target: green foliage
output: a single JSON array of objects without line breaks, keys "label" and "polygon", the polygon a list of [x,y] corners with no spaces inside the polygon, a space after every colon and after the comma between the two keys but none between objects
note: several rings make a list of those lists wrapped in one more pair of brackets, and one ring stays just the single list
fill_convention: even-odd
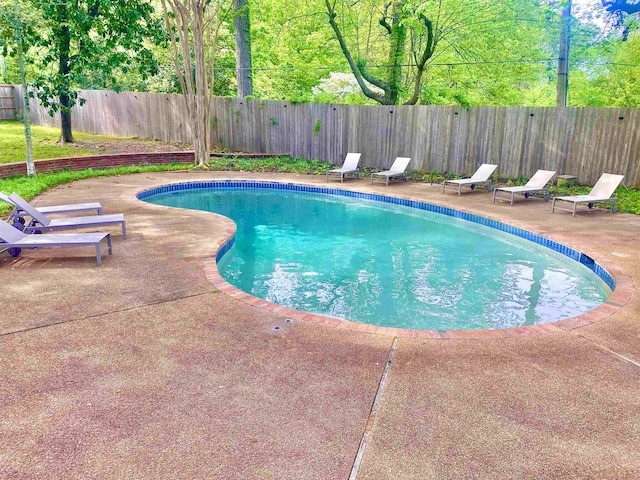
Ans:
[{"label": "green foliage", "polygon": [[633,214],[640,215],[640,189],[628,188],[623,187],[619,187],[616,191],[615,195],[617,199],[618,206],[621,212],[631,213]]},{"label": "green foliage", "polygon": [[261,172],[285,173],[324,175],[331,167],[331,163],[319,160],[306,160],[297,158],[283,157],[273,157],[256,159],[232,157],[214,157],[208,165],[208,169],[218,171],[238,171]]},{"label": "green foliage", "polygon": [[592,48],[591,55],[584,60],[584,71],[576,72],[570,79],[570,95],[569,99],[572,106],[605,106],[631,108],[640,106],[640,70],[637,65],[640,61],[640,31],[629,34],[627,41],[615,41],[603,42],[599,45]]},{"label": "green foliage", "polygon": [[323,122],[319,119],[317,119],[314,125],[314,129],[313,130],[314,136],[318,136],[321,129],[322,123]]},{"label": "green foliage", "polygon": [[[39,17],[37,28],[40,33],[31,38],[32,46],[37,47],[38,53],[33,59],[38,67],[37,74],[34,81],[39,99],[52,116],[58,111],[66,112],[77,103],[81,105],[85,102],[77,93],[81,86],[101,84],[117,90],[123,88],[123,82],[118,79],[118,73],[125,74],[136,71],[144,79],[149,74],[155,74],[158,70],[152,50],[147,47],[147,38],[159,44],[164,40],[164,35],[152,4],[147,0],[134,1],[128,0],[77,0],[73,2],[54,0],[28,0],[36,7]],[[63,127],[70,121],[63,116]]]},{"label": "green foliage", "polygon": [[[619,211],[622,212],[640,215],[640,189],[636,188],[628,188],[621,185],[616,190],[614,194],[617,200]],[[563,186],[552,185],[549,189],[551,196],[584,195],[589,193],[592,187],[583,185]]]},{"label": "green foliage", "polygon": [[[515,105],[552,106],[555,102],[557,52],[562,1],[510,0],[480,3],[475,0],[399,0],[393,3],[381,0],[337,1],[346,40],[355,56],[374,78],[385,78],[387,65],[402,54],[402,65],[416,64],[411,52],[424,44],[425,25],[419,15],[436,19],[438,35],[434,58],[427,64],[419,100],[422,104],[471,106],[480,105]],[[60,109],[59,94],[68,92],[68,105],[82,101],[75,92],[84,88],[180,93],[180,89],[166,36],[158,24],[158,1],[104,0],[79,0],[75,9],[64,10],[67,0],[16,0],[21,2],[29,44],[27,77],[48,88],[42,92],[53,110]],[[305,2],[285,2],[274,0],[250,0],[254,98],[286,100],[295,103],[311,101],[327,103],[371,104],[358,87],[328,21],[324,0]],[[588,11],[572,24],[569,106],[612,107],[639,107],[640,99],[640,40],[628,15],[624,26],[627,37],[618,30],[602,30]],[[213,94],[234,97],[236,89],[233,24],[232,14],[223,18],[217,42]],[[386,4],[403,4],[402,19],[397,26],[407,33],[405,49],[390,59],[388,47],[389,35],[379,21]],[[0,19],[0,46],[6,52],[4,66],[0,59],[0,77],[11,83],[19,83],[17,64],[11,55],[12,41]],[[69,29],[69,73],[62,76],[57,70],[60,63],[65,27]],[[415,76],[407,67],[399,80],[401,102],[410,97]],[[12,5],[13,0],[0,0],[0,8]],[[90,5],[100,5],[95,16]],[[603,10],[599,2],[592,8]],[[60,21],[65,11],[68,18]]]}]

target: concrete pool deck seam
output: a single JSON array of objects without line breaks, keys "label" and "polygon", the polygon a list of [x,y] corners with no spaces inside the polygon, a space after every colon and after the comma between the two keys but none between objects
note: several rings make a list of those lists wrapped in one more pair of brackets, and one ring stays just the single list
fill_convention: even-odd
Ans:
[{"label": "concrete pool deck seam", "polygon": [[394,354],[397,349],[398,337],[395,337],[392,343],[386,363],[374,399],[363,433],[355,459],[349,476],[349,480],[356,480],[366,449],[369,438],[373,429],[378,412],[380,402],[393,361]]},{"label": "concrete pool deck seam", "polygon": [[[253,296],[239,289],[225,280],[218,271],[217,262],[228,250],[233,242],[237,229],[235,222],[229,218],[214,212],[207,212],[220,220],[223,224],[222,238],[215,242],[214,249],[205,255],[203,260],[205,275],[215,288],[226,294],[253,306],[272,312],[276,310],[295,319],[340,329],[404,338],[425,338],[445,340],[464,338],[484,338],[533,336],[567,332],[590,325],[608,318],[622,309],[631,298],[633,291],[633,283],[630,276],[626,274],[614,262],[598,259],[599,255],[588,254],[590,258],[594,258],[609,274],[615,280],[615,288],[609,298],[594,309],[577,316],[549,323],[503,329],[477,330],[421,330],[397,327],[378,326],[300,311]],[[572,242],[563,237],[556,242],[585,254],[582,250],[571,246]],[[137,196],[141,193],[150,192],[163,186],[139,191],[135,196],[140,202],[145,201]],[[399,199],[417,201],[411,198],[398,196]],[[186,185],[194,182],[180,182],[175,185]],[[530,230],[533,234],[540,235],[536,230]],[[158,207],[171,208],[177,207],[167,207],[151,204]],[[484,217],[489,220],[499,222],[489,217]],[[244,181],[235,178],[235,182]],[[433,205],[440,205],[436,201]]]},{"label": "concrete pool deck seam", "polygon": [[640,363],[626,356],[612,350],[584,336],[578,333],[576,333],[577,336],[587,341],[597,347],[605,351],[610,353],[614,356],[620,359],[637,367],[640,367]]},{"label": "concrete pool deck seam", "polygon": [[4,332],[0,332],[0,338],[22,333],[30,332],[51,327],[79,322],[89,320],[101,318],[105,316],[133,311],[153,306],[156,306],[187,299],[199,297],[207,295],[214,295],[218,293],[214,291],[207,292],[202,292],[164,300],[160,300],[155,302],[150,302],[121,309],[117,309],[81,317],[78,317],[63,321],[54,322],[22,329]]}]

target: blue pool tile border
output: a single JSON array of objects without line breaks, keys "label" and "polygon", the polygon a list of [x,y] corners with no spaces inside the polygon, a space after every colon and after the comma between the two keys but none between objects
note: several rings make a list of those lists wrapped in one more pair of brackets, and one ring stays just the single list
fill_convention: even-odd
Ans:
[{"label": "blue pool tile border", "polygon": [[[213,180],[170,184],[145,190],[137,194],[138,199],[143,200],[158,194],[195,189],[249,188],[275,189],[311,193],[332,195],[377,201],[419,209],[468,221],[501,231],[527,240],[555,251],[580,263],[591,270],[605,282],[613,291],[615,287],[615,281],[610,273],[593,259],[587,255],[572,248],[547,238],[519,228],[477,215],[424,202],[382,195],[332,188],[280,182],[240,180]],[[220,260],[229,250],[235,242],[233,235],[222,247],[216,255],[216,261]]]}]

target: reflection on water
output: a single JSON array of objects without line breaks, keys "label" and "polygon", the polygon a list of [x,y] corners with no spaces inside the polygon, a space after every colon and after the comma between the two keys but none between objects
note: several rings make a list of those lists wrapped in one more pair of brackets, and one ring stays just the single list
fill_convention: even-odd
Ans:
[{"label": "reflection on water", "polygon": [[222,275],[238,288],[259,297],[300,310],[379,325],[424,329],[460,329],[501,328],[550,322],[574,316],[592,309],[606,299],[609,289],[597,276],[584,267],[557,253],[521,239],[477,224],[406,207],[333,196],[265,189],[228,189],[190,190],[157,195],[148,199],[154,203],[216,212],[232,218],[238,226],[235,246],[222,260],[219,266]]}]

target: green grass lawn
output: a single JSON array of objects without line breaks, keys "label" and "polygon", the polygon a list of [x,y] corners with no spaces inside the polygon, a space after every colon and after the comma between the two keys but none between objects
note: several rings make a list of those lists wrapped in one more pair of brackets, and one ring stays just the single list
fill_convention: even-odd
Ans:
[{"label": "green grass lawn", "polygon": [[[97,153],[96,151],[69,146],[64,147],[55,143],[60,135],[60,130],[55,128],[32,125],[33,153],[34,159],[41,159],[91,155]],[[26,147],[23,124],[16,121],[0,121],[0,163],[20,162],[25,161],[25,151]],[[91,140],[98,141],[111,138],[106,136],[94,135],[74,132],[74,137],[79,141]]]}]

